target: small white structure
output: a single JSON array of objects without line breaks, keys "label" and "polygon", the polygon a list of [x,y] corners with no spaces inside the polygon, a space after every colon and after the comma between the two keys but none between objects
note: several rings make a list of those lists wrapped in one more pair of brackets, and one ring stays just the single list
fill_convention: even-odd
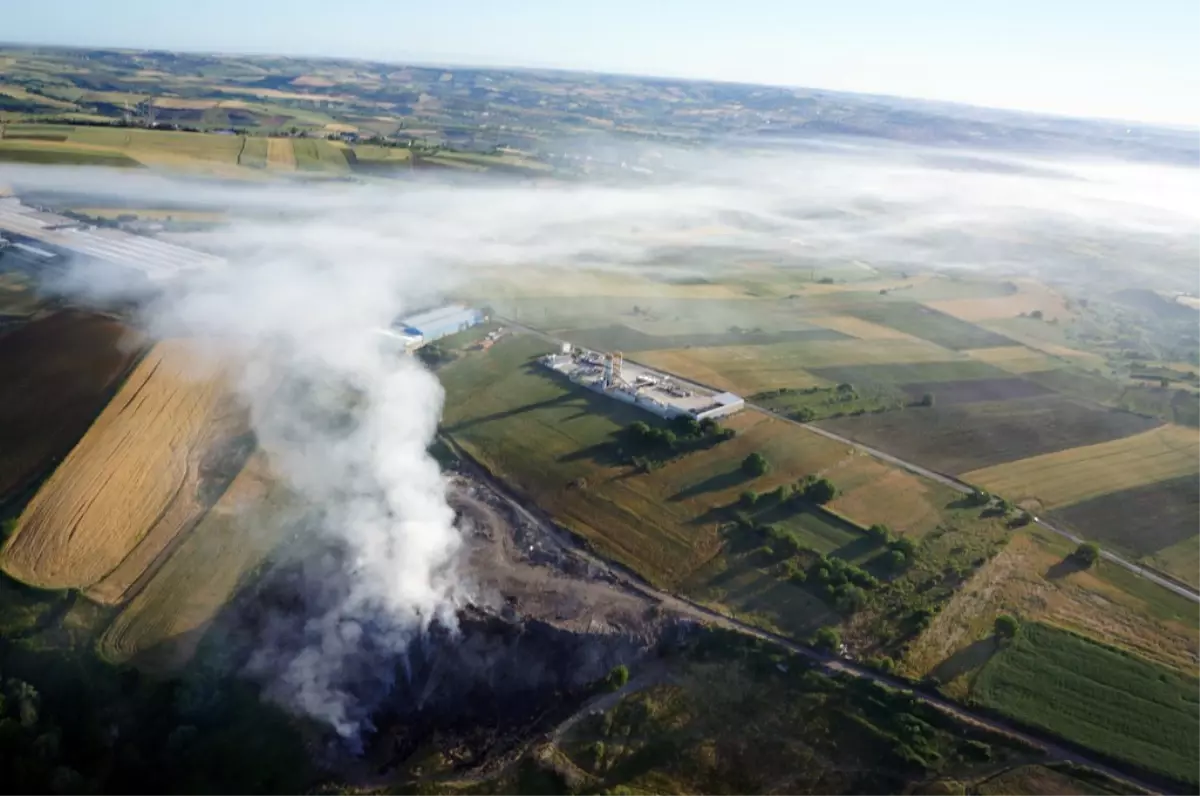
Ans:
[{"label": "small white structure", "polygon": [[745,404],[744,399],[737,395],[729,392],[723,392],[712,396],[713,405],[709,408],[693,413],[698,420],[713,419],[726,416],[737,412],[744,408]]}]

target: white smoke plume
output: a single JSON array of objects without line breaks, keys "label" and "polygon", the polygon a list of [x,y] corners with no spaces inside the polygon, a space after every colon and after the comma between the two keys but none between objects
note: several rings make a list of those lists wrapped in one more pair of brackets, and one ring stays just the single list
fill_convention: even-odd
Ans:
[{"label": "white smoke plume", "polygon": [[[460,543],[439,470],[426,451],[440,418],[442,394],[437,378],[414,361],[389,354],[378,331],[399,315],[437,303],[465,283],[511,265],[559,265],[566,280],[572,267],[634,267],[682,240],[691,251],[682,264],[703,259],[703,247],[738,246],[831,262],[908,263],[934,267],[1013,269],[1028,265],[1005,242],[1041,246],[1049,262],[1089,236],[1152,236],[1149,242],[1196,240],[1196,170],[1131,165],[1051,163],[990,156],[945,158],[927,151],[845,145],[799,153],[746,156],[675,153],[671,177],[640,185],[523,187],[496,184],[240,185],[81,169],[0,169],[0,179],[23,190],[111,196],[149,207],[172,201],[226,208],[234,221],[194,242],[223,256],[229,267],[182,276],[143,312],[152,333],[208,340],[229,362],[240,363],[236,384],[273,471],[318,510],[321,531],[340,544],[340,559],[322,562],[313,582],[341,573],[303,626],[263,639],[251,668],[270,678],[269,693],[287,705],[323,720],[350,739],[368,726],[370,710],[389,683],[386,665],[362,672],[364,648],[393,661],[434,620],[452,626],[455,606],[469,595],[469,583],[455,565]],[[124,288],[81,267],[71,282],[92,295],[110,295]],[[715,225],[734,231],[730,237],[682,236],[681,231]]]}]

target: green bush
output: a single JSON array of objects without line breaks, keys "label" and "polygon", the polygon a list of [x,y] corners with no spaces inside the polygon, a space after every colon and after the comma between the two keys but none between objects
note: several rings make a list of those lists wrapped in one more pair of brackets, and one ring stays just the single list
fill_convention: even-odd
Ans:
[{"label": "green bush", "polygon": [[994,633],[996,637],[1002,640],[1008,640],[1014,638],[1017,634],[1020,628],[1020,622],[1014,617],[1007,614],[1002,614],[994,619]]},{"label": "green bush", "polygon": [[1072,555],[1073,559],[1085,567],[1090,567],[1096,564],[1100,559],[1100,547],[1095,543],[1091,542],[1087,542],[1079,545]]},{"label": "green bush", "polygon": [[621,664],[614,667],[605,678],[605,682],[610,691],[614,691],[618,690],[626,685],[630,678],[630,673],[628,667],[623,664]]},{"label": "green bush", "polygon": [[815,504],[822,505],[829,502],[835,498],[837,494],[836,488],[831,481],[825,478],[819,478],[808,483],[804,488],[803,495],[805,499]]},{"label": "green bush", "polygon": [[769,463],[766,458],[759,453],[755,452],[747,456],[742,463],[741,468],[744,473],[752,477],[759,477],[768,473],[770,468]]},{"label": "green bush", "polygon": [[839,649],[842,643],[839,631],[835,628],[830,626],[825,626],[818,629],[814,634],[812,642],[814,647],[827,651],[835,651]]}]

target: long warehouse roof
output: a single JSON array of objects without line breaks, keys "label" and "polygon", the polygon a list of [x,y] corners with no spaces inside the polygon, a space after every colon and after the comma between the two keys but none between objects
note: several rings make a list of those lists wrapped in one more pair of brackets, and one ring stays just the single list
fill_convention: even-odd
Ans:
[{"label": "long warehouse roof", "polygon": [[422,331],[429,327],[444,323],[450,320],[477,312],[462,304],[451,304],[404,318],[400,321],[407,326]]},{"label": "long warehouse roof", "polygon": [[183,247],[150,237],[128,233],[117,229],[91,227],[63,216],[36,210],[13,199],[0,199],[0,232],[10,232],[67,250],[140,270],[152,279],[169,277],[183,270],[222,267],[226,264],[222,258]]}]

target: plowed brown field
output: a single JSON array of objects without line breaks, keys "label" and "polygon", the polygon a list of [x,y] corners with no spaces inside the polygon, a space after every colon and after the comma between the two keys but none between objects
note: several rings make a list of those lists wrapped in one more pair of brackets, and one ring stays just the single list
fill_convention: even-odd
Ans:
[{"label": "plowed brown field", "polygon": [[140,352],[141,337],[117,321],[103,316],[66,310],[17,327],[0,338],[0,445],[0,502],[32,483],[83,436]]},{"label": "plowed brown field", "polygon": [[229,398],[221,375],[202,363],[184,340],[157,343],[83,438],[30,502],[0,556],[0,566],[15,578],[41,588],[85,588],[89,597],[104,603],[118,602],[149,567],[160,563],[175,536],[195,523],[223,488],[234,459],[238,467],[247,451],[237,443],[245,433],[245,418]]}]

